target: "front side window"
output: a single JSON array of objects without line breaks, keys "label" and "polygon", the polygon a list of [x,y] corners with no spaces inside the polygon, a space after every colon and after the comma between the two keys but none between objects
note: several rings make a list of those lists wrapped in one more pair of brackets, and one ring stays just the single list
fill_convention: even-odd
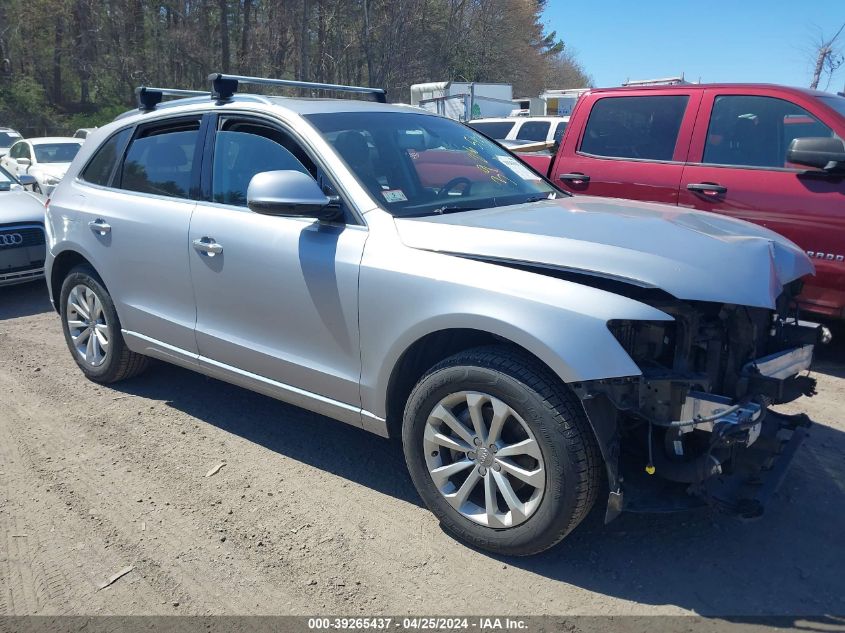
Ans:
[{"label": "front side window", "polygon": [[37,163],[66,163],[71,162],[82,146],[77,143],[46,143],[33,146]]},{"label": "front side window", "polygon": [[133,129],[127,128],[111,136],[97,151],[82,173],[81,178],[90,183],[105,186],[109,185],[115,166]]},{"label": "front side window", "polygon": [[25,158],[30,158],[30,153],[27,144],[23,142],[19,142],[10,149],[9,156],[14,159]]},{"label": "front side window", "polygon": [[612,97],[600,98],[592,107],[579,151],[587,154],[604,157],[667,161],[672,160],[681,124],[689,97],[685,95],[660,95],[656,96]]},{"label": "front side window", "polygon": [[568,122],[565,121],[558,123],[557,127],[555,131],[553,139],[555,144],[560,144],[562,137],[567,127]]},{"label": "front side window", "polygon": [[515,122],[475,122],[471,121],[467,124],[474,129],[489,137],[490,138],[498,140],[505,139],[514,127]]},{"label": "front side window", "polygon": [[790,144],[796,138],[833,136],[833,131],[804,109],[791,102],[774,97],[739,95],[716,96],[711,113],[702,163],[715,165],[780,168],[787,167],[786,154]]},{"label": "front side window", "polygon": [[516,138],[520,140],[545,141],[548,135],[550,127],[550,122],[544,121],[526,121],[519,129]]},{"label": "front side window", "polygon": [[200,120],[192,120],[169,123],[161,126],[145,128],[138,134],[129,147],[121,172],[120,187],[127,190],[174,197],[187,198],[190,194],[194,153],[199,134]]},{"label": "front side window", "polygon": [[423,114],[399,112],[343,112],[313,114],[305,116],[333,147],[362,185],[383,208],[395,216],[417,216],[509,205],[558,196],[560,192],[539,175],[498,145],[456,121]]},{"label": "front side window", "polygon": [[248,185],[254,175],[261,172],[280,170],[294,170],[315,176],[314,166],[298,145],[285,133],[273,127],[242,119],[222,119],[215,139],[214,162],[212,182],[212,197],[214,202],[240,206],[246,206]]}]

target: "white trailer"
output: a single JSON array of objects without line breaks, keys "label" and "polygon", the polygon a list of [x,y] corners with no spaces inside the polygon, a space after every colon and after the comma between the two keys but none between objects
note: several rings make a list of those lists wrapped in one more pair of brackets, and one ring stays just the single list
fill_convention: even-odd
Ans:
[{"label": "white trailer", "polygon": [[431,82],[411,85],[411,105],[420,107],[432,112],[462,121],[481,118],[508,116],[514,108],[512,97],[512,86],[508,84],[468,82]]}]

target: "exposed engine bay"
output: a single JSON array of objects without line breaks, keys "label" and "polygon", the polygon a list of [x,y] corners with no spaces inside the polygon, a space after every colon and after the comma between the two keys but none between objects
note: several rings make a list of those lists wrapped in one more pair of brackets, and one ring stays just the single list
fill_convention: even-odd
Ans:
[{"label": "exposed engine bay", "polygon": [[659,511],[708,504],[749,518],[761,514],[765,496],[772,493],[811,421],[805,416],[785,416],[771,411],[768,406],[815,394],[815,379],[805,374],[812,362],[815,345],[830,341],[828,329],[799,319],[793,299],[800,289],[800,281],[786,287],[775,310],[705,302],[681,301],[661,294],[646,301],[674,318],[670,321],[610,321],[608,328],[641,370],[643,375],[573,384],[596,428],[605,430],[605,451],[611,494],[608,507],[608,521],[623,510]]}]

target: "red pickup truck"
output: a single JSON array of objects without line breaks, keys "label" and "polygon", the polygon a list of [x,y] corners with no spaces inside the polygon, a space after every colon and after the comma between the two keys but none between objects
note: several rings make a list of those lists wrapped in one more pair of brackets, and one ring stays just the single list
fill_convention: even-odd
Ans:
[{"label": "red pickup truck", "polygon": [[523,160],[572,193],[660,202],[725,214],[760,224],[787,237],[805,249],[816,265],[816,276],[807,279],[800,299],[804,309],[832,317],[845,318],[845,97],[817,91],[771,85],[748,84],[688,85],[599,89],[584,94],[577,103],[556,154],[520,154]]}]

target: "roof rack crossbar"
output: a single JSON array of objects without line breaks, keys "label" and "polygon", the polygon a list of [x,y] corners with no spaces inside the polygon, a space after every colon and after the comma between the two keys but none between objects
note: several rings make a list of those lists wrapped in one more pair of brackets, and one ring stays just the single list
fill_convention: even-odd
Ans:
[{"label": "roof rack crossbar", "polygon": [[376,101],[386,104],[386,90],[379,88],[299,81],[295,80],[264,78],[213,73],[208,78],[213,84],[213,96],[218,99],[225,100],[231,98],[238,88],[239,83],[250,84],[282,86],[310,89],[360,93],[373,95]]},{"label": "roof rack crossbar", "polygon": [[156,106],[162,101],[163,96],[191,97],[198,96],[208,96],[211,94],[207,91],[200,91],[164,88],[142,86],[135,89],[136,94],[138,101],[138,109],[144,111],[150,111],[155,110]]}]

